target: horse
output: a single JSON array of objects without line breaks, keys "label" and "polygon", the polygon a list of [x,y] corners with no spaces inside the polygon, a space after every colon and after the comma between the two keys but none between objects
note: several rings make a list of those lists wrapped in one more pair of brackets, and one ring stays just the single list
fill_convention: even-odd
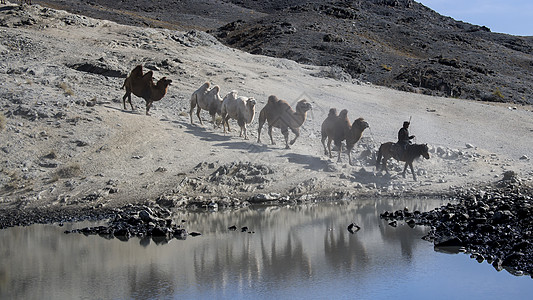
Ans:
[{"label": "horse", "polygon": [[399,161],[406,162],[402,174],[405,179],[406,175],[406,171],[408,166],[410,167],[413,177],[414,181],[418,181],[417,180],[412,163],[418,157],[422,156],[426,159],[430,158],[429,154],[429,150],[427,144],[416,144],[408,145],[406,149],[402,151],[396,151],[396,144],[392,142],[388,142],[380,145],[377,156],[376,167],[377,171],[379,171],[380,164],[382,164],[384,170],[389,174],[387,167],[387,162],[389,158],[393,158]]}]

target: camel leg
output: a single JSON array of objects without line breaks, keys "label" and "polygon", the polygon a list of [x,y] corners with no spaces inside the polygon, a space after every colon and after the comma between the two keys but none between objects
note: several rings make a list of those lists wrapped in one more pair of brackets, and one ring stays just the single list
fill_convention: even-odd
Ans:
[{"label": "camel leg", "polygon": [[229,117],[228,115],[225,119],[225,124],[227,127],[227,131],[230,132],[231,132],[231,130],[229,124]]},{"label": "camel leg", "polygon": [[200,116],[201,109],[198,105],[197,109],[197,113],[196,114],[199,120],[201,125],[203,125],[203,122]]},{"label": "camel leg", "polygon": [[126,99],[128,95],[128,93],[127,91],[123,97],[123,105],[125,111],[126,109]]},{"label": "camel leg", "polygon": [[353,166],[351,159],[351,149],[347,149],[349,162],[349,165]]},{"label": "camel leg", "polygon": [[[299,128],[291,128],[291,130],[295,135],[294,139],[291,140],[290,145],[293,145],[298,137],[299,137],[300,133],[299,132]],[[287,133],[287,137],[288,139],[288,135]]]},{"label": "camel leg", "polygon": [[213,129],[216,129],[216,114],[213,114],[212,117]]},{"label": "camel leg", "polygon": [[[328,155],[328,153],[325,141],[327,137],[323,136],[322,135],[321,142],[324,148],[324,154],[327,155]],[[329,143],[329,138],[328,141]]]},{"label": "camel leg", "polygon": [[147,101],[146,104],[146,115],[150,115],[149,112],[150,107],[151,109],[152,103],[151,101]]},{"label": "camel leg", "polygon": [[268,133],[270,137],[271,143],[273,145],[275,145],[275,142],[273,140],[272,133],[272,129],[273,127],[269,125],[268,128]]},{"label": "camel leg", "polygon": [[324,152],[326,153],[324,154],[329,155],[330,158],[332,158],[331,147],[332,139],[328,137],[327,149],[328,150]]},{"label": "camel leg", "polygon": [[341,162],[341,158],[342,148],[343,150],[342,141],[339,146],[338,153],[338,158],[337,162]]},{"label": "camel leg", "polygon": [[128,101],[131,107],[132,111],[134,110],[131,99],[131,91],[126,91],[125,95],[123,97],[123,106],[125,111],[126,109],[126,99],[128,99]]},{"label": "camel leg", "polygon": [[195,101],[191,101],[191,105],[189,113],[190,116],[190,120],[191,124],[194,124],[193,119],[193,112],[196,106],[196,102]]},{"label": "camel leg", "polygon": [[260,118],[258,128],[258,136],[257,143],[261,143],[261,139],[260,141],[261,136],[261,132],[264,122],[265,121],[261,122],[262,121]]},{"label": "camel leg", "polygon": [[289,132],[287,127],[283,128],[281,130],[285,140],[286,145],[285,149],[290,149],[289,142],[288,143],[289,136]]},{"label": "camel leg", "polygon": [[243,125],[241,128],[241,136],[244,131],[244,139],[247,140],[248,140],[247,131],[246,125]]}]

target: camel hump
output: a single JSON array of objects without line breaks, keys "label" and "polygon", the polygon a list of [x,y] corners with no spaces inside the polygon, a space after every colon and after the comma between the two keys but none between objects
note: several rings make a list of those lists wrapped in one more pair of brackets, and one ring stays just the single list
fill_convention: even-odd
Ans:
[{"label": "camel hump", "polygon": [[337,109],[335,108],[330,108],[328,115],[328,117],[336,117],[337,115]]},{"label": "camel hump", "polygon": [[274,104],[278,102],[279,100],[276,96],[272,95],[268,97],[268,103],[270,104]]},{"label": "camel hump", "polygon": [[148,71],[148,72],[143,75],[142,74],[142,79],[145,81],[149,81],[153,79],[153,71]]},{"label": "camel hump", "polygon": [[201,89],[205,89],[206,90],[210,87],[210,83],[209,82],[205,82],[201,87]]},{"label": "camel hump", "polygon": [[143,76],[143,69],[142,65],[138,65],[132,70],[130,75],[132,76],[136,76],[141,77]]},{"label": "camel hump", "polygon": [[343,109],[339,114],[339,117],[342,118],[347,118],[348,111],[347,109]]},{"label": "camel hump", "polygon": [[214,93],[219,93],[220,89],[221,88],[217,85],[215,85],[212,89],[211,91]]}]

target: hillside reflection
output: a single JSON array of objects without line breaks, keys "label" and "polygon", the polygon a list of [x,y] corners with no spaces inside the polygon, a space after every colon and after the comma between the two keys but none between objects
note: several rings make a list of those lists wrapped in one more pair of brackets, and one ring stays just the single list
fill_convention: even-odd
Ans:
[{"label": "hillside reflection", "polygon": [[[412,229],[404,225],[394,228],[378,218],[384,210],[400,209],[406,206],[413,210],[426,211],[442,204],[440,200],[400,199],[366,199],[347,202],[329,202],[290,207],[259,207],[238,211],[210,213],[179,213],[175,216],[177,223],[186,220],[184,224],[191,231],[202,232],[201,236],[184,240],[173,240],[165,245],[157,245],[149,239],[132,239],[127,242],[77,234],[62,234],[66,229],[85,227],[89,224],[70,224],[63,227],[41,225],[0,231],[1,244],[0,299],[123,298],[246,296],[252,289],[256,295],[287,296],[286,292],[297,287],[312,284],[334,284],[340,280],[356,278],[360,281],[370,281],[377,276],[383,276],[383,270],[407,269],[414,259],[417,246],[426,229],[419,227]],[[361,230],[353,235],[345,229],[352,221],[361,226]],[[247,226],[252,233],[227,230],[230,225]]]}]

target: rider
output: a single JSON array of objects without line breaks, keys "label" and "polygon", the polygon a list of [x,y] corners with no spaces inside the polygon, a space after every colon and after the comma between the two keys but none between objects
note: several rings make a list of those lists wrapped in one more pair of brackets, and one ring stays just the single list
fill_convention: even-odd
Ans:
[{"label": "rider", "polygon": [[405,121],[402,128],[398,131],[398,140],[397,144],[400,145],[402,150],[406,150],[407,146],[411,144],[411,139],[412,139],[416,136],[412,135],[410,137],[408,129],[411,122]]}]

